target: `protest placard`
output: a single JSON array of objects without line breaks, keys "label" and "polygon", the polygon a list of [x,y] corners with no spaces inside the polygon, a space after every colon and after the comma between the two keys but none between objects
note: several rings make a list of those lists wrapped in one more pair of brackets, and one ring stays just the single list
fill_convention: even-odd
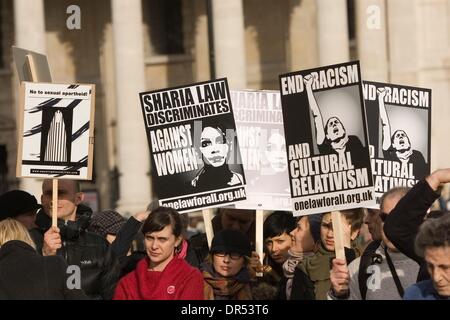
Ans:
[{"label": "protest placard", "polygon": [[295,215],[303,215],[369,206],[374,204],[372,171],[370,163],[366,123],[362,91],[362,83],[360,75],[359,62],[350,62],[280,75],[280,87],[286,142],[292,204]]},{"label": "protest placard", "polygon": [[231,97],[240,145],[240,149],[247,183],[247,200],[235,204],[235,208],[244,209],[267,210],[291,210],[286,151],[280,96],[279,91],[246,90],[244,91],[231,91]]},{"label": "protest placard", "polygon": [[90,84],[63,84],[22,82],[21,86],[20,103],[21,108],[19,126],[19,142],[17,166],[17,177],[58,178],[88,180],[92,179],[94,127],[95,86]]},{"label": "protest placard", "polygon": [[244,173],[240,155],[238,142],[228,86],[226,79],[220,79],[212,81],[199,83],[186,86],[140,93],[140,97],[146,131],[149,144],[153,178],[153,189],[161,205],[171,206],[180,212],[185,212],[218,206],[246,199]]},{"label": "protest placard", "polygon": [[368,124],[371,157],[376,199],[378,204],[382,194],[394,187],[412,187],[417,181],[430,173],[431,117],[431,90],[427,89],[383,83],[363,81],[363,88]]}]

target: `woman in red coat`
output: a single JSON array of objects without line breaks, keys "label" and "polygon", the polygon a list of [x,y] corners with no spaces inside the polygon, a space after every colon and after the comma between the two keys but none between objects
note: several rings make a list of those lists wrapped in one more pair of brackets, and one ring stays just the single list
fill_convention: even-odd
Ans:
[{"label": "woman in red coat", "polygon": [[115,300],[203,300],[203,278],[200,271],[189,265],[179,254],[181,250],[182,242],[182,224],[178,212],[173,209],[166,207],[159,207],[150,213],[147,219],[144,223],[142,231],[144,233],[147,256],[139,262],[135,270],[121,279],[116,289],[114,296]]}]

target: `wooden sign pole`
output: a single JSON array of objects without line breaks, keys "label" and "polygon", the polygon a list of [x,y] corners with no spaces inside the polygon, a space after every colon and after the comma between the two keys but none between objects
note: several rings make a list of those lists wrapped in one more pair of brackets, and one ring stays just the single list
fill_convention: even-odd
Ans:
[{"label": "wooden sign pole", "polygon": [[[58,200],[58,179],[52,179],[52,226],[57,226],[57,220]],[[32,81],[34,82],[38,82],[36,69],[34,61],[32,55],[28,54],[26,57]]]},{"label": "wooden sign pole", "polygon": [[38,82],[38,79],[35,64],[32,55],[28,54],[26,57],[28,64],[29,69],[32,82]]},{"label": "wooden sign pole", "polygon": [[342,216],[340,212],[338,211],[333,211],[332,213],[331,211],[334,238],[334,242],[335,248],[336,258],[340,259],[345,260],[345,251],[344,247],[345,243],[344,236],[344,231],[342,221]]},{"label": "wooden sign pole", "polygon": [[[263,251],[264,241],[263,230],[264,214],[264,210],[256,210],[256,221],[255,248],[260,260],[261,265],[263,265],[263,260],[264,256]],[[255,276],[261,277],[263,276],[263,272],[258,272]]]},{"label": "wooden sign pole", "polygon": [[52,179],[52,190],[53,188],[52,195],[52,227],[56,227],[57,225],[57,220],[58,200],[58,179]]},{"label": "wooden sign pole", "polygon": [[211,243],[214,236],[214,233],[212,225],[212,209],[204,209],[203,211],[202,209],[203,219],[204,221],[207,238],[208,246],[209,250],[211,247]]}]

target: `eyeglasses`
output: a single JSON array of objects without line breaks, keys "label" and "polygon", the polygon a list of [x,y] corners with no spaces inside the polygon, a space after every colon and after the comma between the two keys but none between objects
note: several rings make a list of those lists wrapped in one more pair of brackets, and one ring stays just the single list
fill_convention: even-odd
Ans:
[{"label": "eyeglasses", "polygon": [[217,252],[213,254],[216,256],[221,257],[225,257],[227,255],[233,260],[237,260],[241,258],[242,256],[241,254],[235,253],[233,253]]}]

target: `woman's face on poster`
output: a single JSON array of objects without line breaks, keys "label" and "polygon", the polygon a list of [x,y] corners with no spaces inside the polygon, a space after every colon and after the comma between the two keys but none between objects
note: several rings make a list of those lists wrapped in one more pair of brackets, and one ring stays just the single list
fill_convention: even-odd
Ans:
[{"label": "woman's face on poster", "polygon": [[230,148],[226,140],[224,133],[220,129],[211,127],[205,127],[202,132],[200,140],[201,144],[200,146],[200,150],[203,156],[205,163],[214,167],[219,167],[225,164],[227,159],[228,153]]},{"label": "woman's face on poster", "polygon": [[282,172],[286,170],[287,166],[286,146],[284,137],[278,133],[274,133],[269,137],[265,152],[267,158],[272,168],[275,172]]}]

